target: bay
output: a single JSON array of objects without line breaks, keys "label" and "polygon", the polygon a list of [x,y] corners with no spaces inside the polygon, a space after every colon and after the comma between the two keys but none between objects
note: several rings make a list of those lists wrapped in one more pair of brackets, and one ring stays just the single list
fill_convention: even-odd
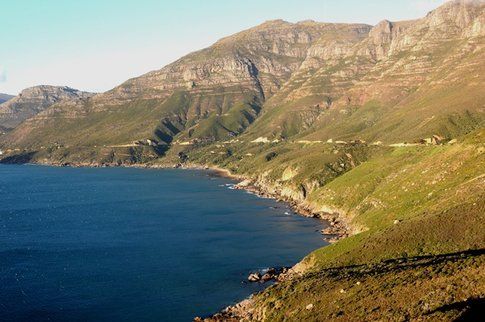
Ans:
[{"label": "bay", "polygon": [[323,225],[321,221],[296,215],[284,204],[239,190],[230,189],[233,182],[226,178],[216,177],[205,171],[120,168],[62,168],[27,165],[0,165],[0,321],[190,321],[196,316],[211,314],[246,297],[265,286],[244,282],[249,272],[269,267],[293,265],[314,249],[326,245],[319,231]]}]

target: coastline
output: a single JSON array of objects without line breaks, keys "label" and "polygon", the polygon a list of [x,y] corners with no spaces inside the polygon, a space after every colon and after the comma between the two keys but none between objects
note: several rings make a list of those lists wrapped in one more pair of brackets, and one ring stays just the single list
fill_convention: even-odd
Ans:
[{"label": "coastline", "polygon": [[[319,219],[327,222],[329,226],[321,231],[324,240],[330,243],[334,243],[341,239],[351,235],[352,228],[339,212],[335,211],[331,212],[316,211],[317,206],[300,201],[283,194],[279,191],[254,178],[248,176],[233,174],[230,170],[212,165],[189,164],[185,164],[175,167],[182,169],[207,170],[211,171],[220,177],[224,177],[239,182],[235,185],[235,189],[245,190],[261,197],[273,199],[279,202],[285,203],[289,205],[290,209],[300,216]],[[173,168],[174,166],[167,168]]]},{"label": "coastline", "polygon": [[[334,243],[341,239],[350,236],[350,227],[343,219],[340,213],[336,212],[330,213],[313,211],[316,207],[291,198],[280,193],[278,190],[268,186],[254,178],[247,176],[234,174],[230,170],[213,165],[204,165],[188,163],[182,164],[108,164],[86,163],[66,163],[44,162],[34,162],[29,164],[36,165],[62,167],[84,167],[88,168],[107,167],[118,167],[148,169],[180,169],[209,171],[216,176],[226,178],[235,181],[235,189],[243,190],[265,198],[270,198],[280,202],[286,203],[296,214],[306,217],[319,219],[327,222],[328,226],[321,231],[322,239],[330,243]],[[254,303],[253,299],[256,292],[247,298],[233,305],[229,305],[213,315],[208,317],[195,317],[193,321],[204,321],[208,322],[219,321],[238,321],[242,319],[252,318]],[[292,279],[295,277],[303,275],[307,268],[301,260],[293,266],[285,273],[278,276],[276,283]]]},{"label": "coastline", "polygon": [[229,170],[215,165],[204,165],[192,163],[158,164],[147,163],[127,164],[119,164],[115,163],[109,164],[104,163],[102,164],[91,162],[87,163],[81,162],[77,163],[69,162],[65,163],[53,162],[33,162],[25,164],[61,167],[86,167],[90,168],[107,167],[119,167],[147,169],[183,169],[209,171],[217,176],[227,178],[237,182],[234,187],[262,197],[271,199],[288,204],[292,211],[301,216],[320,219],[327,222],[328,226],[321,231],[324,240],[330,243],[334,243],[343,238],[350,236],[355,229],[346,221],[344,216],[337,210],[327,211],[316,210],[319,206],[292,197],[282,193],[281,188],[290,189],[286,187],[275,188],[260,180],[248,176],[235,174]]}]

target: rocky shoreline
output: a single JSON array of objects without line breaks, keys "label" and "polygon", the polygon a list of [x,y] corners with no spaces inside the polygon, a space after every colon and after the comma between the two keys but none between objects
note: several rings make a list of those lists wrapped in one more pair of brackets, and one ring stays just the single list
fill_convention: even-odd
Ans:
[{"label": "rocky shoreline", "polygon": [[[212,166],[190,165],[184,165],[179,168],[206,170],[213,171],[216,175],[234,180],[240,182],[235,185],[235,189],[241,189],[265,198],[270,198],[288,204],[291,209],[296,213],[302,216],[324,220],[328,222],[329,226],[320,231],[324,236],[324,240],[330,243],[334,243],[341,239],[350,236],[350,227],[343,219],[339,213],[314,212],[309,206],[284,196],[279,193],[273,192],[267,187],[253,179],[243,176],[232,174],[229,170]],[[254,293],[252,295],[238,303],[229,306],[209,317],[195,317],[193,321],[198,322],[242,321],[253,320],[255,311],[254,308]],[[266,281],[272,280],[276,283],[292,279],[297,276],[301,276],[304,271],[298,263],[290,268],[283,268],[274,275],[265,277]],[[266,282],[262,279],[265,275],[257,272],[249,274],[248,281],[253,282]]]},{"label": "rocky shoreline", "polygon": [[274,199],[280,202],[287,203],[294,212],[304,217],[317,218],[328,222],[329,226],[323,229],[321,232],[324,236],[324,240],[328,242],[333,243],[342,238],[348,237],[350,235],[348,224],[343,221],[339,213],[334,213],[316,212],[307,205],[284,196],[278,193],[272,192],[267,188],[259,183],[249,179],[245,179],[237,184],[234,188],[244,190],[262,197]]},{"label": "rocky shoreline", "polygon": [[351,233],[351,228],[342,215],[337,212],[329,212],[315,211],[312,206],[305,203],[283,195],[282,193],[270,188],[260,181],[241,175],[237,175],[226,169],[212,165],[204,165],[188,163],[163,164],[141,163],[130,164],[122,163],[73,162],[51,162],[47,160],[43,162],[36,161],[30,164],[49,166],[66,167],[89,167],[93,168],[104,167],[117,167],[138,168],[161,169],[182,169],[203,170],[210,171],[218,176],[227,178],[239,182],[233,186],[236,189],[244,190],[264,198],[269,198],[288,204],[292,211],[302,216],[321,219],[328,222],[329,226],[321,230],[322,235],[324,235],[324,240],[330,243],[333,243],[343,238],[348,237]]},{"label": "rocky shoreline", "polygon": [[[269,198],[274,199],[279,202],[284,202],[296,213],[302,216],[312,218],[317,218],[328,222],[329,226],[321,230],[324,240],[330,243],[333,243],[350,235],[350,228],[339,213],[314,212],[309,205],[284,196],[254,179],[239,175],[235,175],[226,169],[211,165],[187,164],[114,164],[82,163],[70,163],[40,162],[32,164],[39,165],[65,167],[117,167],[138,168],[161,169],[173,169],[171,168],[194,170],[203,170],[212,172],[216,176],[227,178],[239,182],[234,185],[235,189],[244,190],[264,198]],[[216,322],[217,321],[238,321],[252,319],[254,308],[253,295],[238,303],[227,307],[213,315],[205,318],[195,317],[194,321]],[[258,272],[254,273],[249,273],[248,282],[265,282],[272,281],[276,283],[291,279],[296,276],[300,276],[304,271],[298,263],[290,268],[275,268],[274,274],[267,276],[263,279],[264,274]]]}]

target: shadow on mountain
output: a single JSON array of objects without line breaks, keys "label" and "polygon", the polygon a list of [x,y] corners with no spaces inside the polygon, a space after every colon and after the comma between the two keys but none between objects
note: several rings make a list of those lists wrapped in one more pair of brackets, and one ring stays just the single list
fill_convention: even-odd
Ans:
[{"label": "shadow on mountain", "polygon": [[159,155],[157,156],[164,156],[169,149],[169,145],[158,145],[154,147],[153,146],[153,150]]},{"label": "shadow on mountain", "polygon": [[6,157],[2,159],[0,159],[0,163],[3,164],[23,164],[31,162],[36,153],[35,151],[33,152],[29,152],[17,154]]},{"label": "shadow on mountain", "polygon": [[466,300],[445,305],[442,306],[429,313],[440,312],[458,311],[463,312],[460,317],[455,320],[463,322],[466,321],[482,321],[485,313],[485,298],[472,298]]},{"label": "shadow on mountain", "polygon": [[328,276],[337,277],[346,275],[347,276],[360,276],[372,274],[379,274],[388,273],[394,271],[419,268],[428,267],[450,261],[452,262],[478,256],[485,256],[485,248],[481,248],[479,249],[473,249],[459,252],[434,255],[429,255],[398,258],[385,260],[378,263],[373,263],[372,265],[366,264],[352,265],[328,268],[318,272],[308,273],[307,276]]}]

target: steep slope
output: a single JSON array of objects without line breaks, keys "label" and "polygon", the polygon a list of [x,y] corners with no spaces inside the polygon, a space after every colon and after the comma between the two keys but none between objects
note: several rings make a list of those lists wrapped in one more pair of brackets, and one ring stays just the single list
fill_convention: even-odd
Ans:
[{"label": "steep slope", "polygon": [[[414,21],[396,22],[383,21],[373,28],[366,39],[352,47],[339,50],[328,57],[328,51],[316,52],[316,56],[321,59],[321,63],[304,64],[282,88],[280,92],[267,102],[264,114],[249,131],[252,137],[265,136],[269,138],[288,138],[295,135],[305,136],[307,140],[353,139],[380,140],[390,142],[401,140],[414,140],[434,134],[449,137],[465,133],[483,124],[483,110],[485,99],[482,88],[484,83],[483,74],[485,67],[484,38],[485,5],[483,1],[469,0],[457,0],[449,2],[428,14],[425,18]],[[324,48],[333,48],[329,43]]]},{"label": "steep slope", "polygon": [[11,130],[27,119],[40,113],[56,103],[71,104],[79,104],[79,102],[88,98],[95,94],[80,91],[67,87],[62,87],[42,85],[25,89],[17,96],[12,98],[0,105],[0,127]]},{"label": "steep slope", "polygon": [[161,69],[131,80],[108,92],[94,96],[84,104],[74,107],[57,104],[37,117],[30,120],[4,138],[3,144],[9,146],[44,146],[57,142],[70,145],[130,144],[134,141],[148,138],[160,143],[170,143],[177,134],[180,141],[196,139],[207,141],[226,139],[241,133],[257,118],[265,101],[272,96],[303,62],[311,45],[323,35],[339,34],[350,42],[357,42],[365,36],[371,27],[366,25],[329,24],[310,22],[310,21],[294,24],[278,20],[268,22],[219,41],[211,47],[191,54]]},{"label": "steep slope", "polygon": [[[449,321],[480,307],[485,299],[485,285],[483,271],[483,255],[485,251],[485,211],[484,176],[485,156],[484,139],[485,131],[481,129],[459,138],[458,142],[438,146],[428,145],[398,147],[376,146],[359,143],[349,144],[328,144],[285,142],[266,144],[228,144],[195,148],[185,154],[194,164],[212,165],[230,170],[235,174],[247,178],[246,182],[267,194],[286,200],[319,217],[329,219],[333,228],[323,230],[327,237],[334,237],[336,227],[348,227],[343,239],[313,252],[294,268],[294,279],[285,280],[235,307],[229,308],[222,316],[234,322],[240,319],[262,321],[304,320],[319,321],[348,320],[371,321],[375,320],[434,319]],[[476,273],[472,281],[463,278],[472,271]]]},{"label": "steep slope", "polygon": [[133,145],[148,138],[157,145],[184,144],[227,140],[242,134],[250,140],[266,136],[269,141],[296,137],[312,141],[363,139],[388,142],[414,141],[436,134],[449,139],[483,126],[483,109],[485,98],[483,92],[485,60],[484,45],[485,30],[484,2],[476,0],[454,0],[431,12],[423,19],[401,22],[383,21],[374,27],[358,24],[328,24],[308,21],[292,24],[278,19],[223,39],[208,48],[188,55],[162,69],[130,80],[108,92],[97,95],[79,104],[56,104],[23,124],[0,140],[3,147],[36,149],[57,144],[82,147]]},{"label": "steep slope", "polygon": [[[13,98],[14,96],[6,94],[4,94],[0,93],[0,104],[1,104]],[[7,131],[7,128],[6,128],[1,125],[0,126],[0,133],[3,133]]]},{"label": "steep slope", "polygon": [[14,96],[6,94],[0,93],[0,104],[1,104],[13,98]]}]

